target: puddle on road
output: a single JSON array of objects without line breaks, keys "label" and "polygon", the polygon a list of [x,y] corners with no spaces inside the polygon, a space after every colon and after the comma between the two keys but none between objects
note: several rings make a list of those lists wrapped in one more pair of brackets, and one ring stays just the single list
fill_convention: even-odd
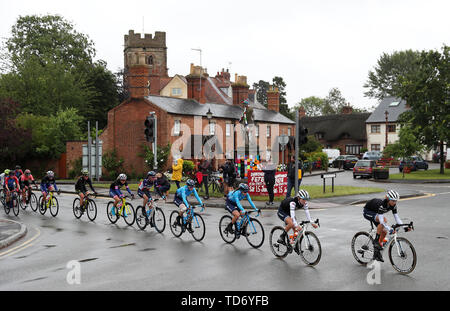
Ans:
[{"label": "puddle on road", "polygon": [[47,248],[52,248],[58,246],[56,245],[42,245]]},{"label": "puddle on road", "polygon": [[448,237],[440,236],[435,238],[439,239],[443,239],[448,240],[449,238]]},{"label": "puddle on road", "polygon": [[45,279],[48,277],[41,277],[37,278],[25,281],[23,283],[33,282],[36,281]]},{"label": "puddle on road", "polygon": [[146,251],[149,251],[156,250],[156,248],[144,248],[146,249],[138,250],[144,252]]},{"label": "puddle on road", "polygon": [[119,248],[123,247],[132,246],[136,245],[136,243],[130,243],[126,244],[121,244],[123,245],[108,247],[111,248]]}]

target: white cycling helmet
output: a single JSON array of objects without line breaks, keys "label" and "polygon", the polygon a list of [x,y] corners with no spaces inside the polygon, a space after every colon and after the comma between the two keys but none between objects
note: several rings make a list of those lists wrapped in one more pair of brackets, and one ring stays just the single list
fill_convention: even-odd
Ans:
[{"label": "white cycling helmet", "polygon": [[121,175],[120,173],[117,179],[124,180],[128,179],[127,178],[127,176],[126,175],[122,173]]},{"label": "white cycling helmet", "polygon": [[50,170],[51,171],[47,171],[47,176],[52,177],[54,177],[54,172]]},{"label": "white cycling helmet", "polygon": [[400,196],[398,192],[394,190],[389,190],[386,194],[387,198],[390,200],[394,201],[398,201],[400,198]]},{"label": "white cycling helmet", "polygon": [[309,193],[307,191],[302,189],[303,190],[299,190],[298,195],[298,197],[302,198],[300,199],[309,200],[310,198]]}]

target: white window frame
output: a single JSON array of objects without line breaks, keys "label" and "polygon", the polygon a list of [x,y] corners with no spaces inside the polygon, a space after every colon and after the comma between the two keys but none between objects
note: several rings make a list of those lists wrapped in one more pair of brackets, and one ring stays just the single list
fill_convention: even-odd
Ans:
[{"label": "white window frame", "polygon": [[257,124],[255,124],[255,137],[259,137],[259,125]]},{"label": "white window frame", "polygon": [[231,136],[231,125],[233,124],[229,123],[226,123],[226,136],[229,137]]},{"label": "white window frame", "polygon": [[175,136],[179,136],[181,131],[181,120],[174,120],[174,134]]},{"label": "white window frame", "polygon": [[216,126],[215,121],[214,123],[213,121],[209,123],[209,135],[215,135],[215,124]]},{"label": "white window frame", "polygon": [[172,95],[182,95],[182,91],[181,88],[172,88],[171,91]]},{"label": "white window frame", "polygon": [[270,137],[271,135],[271,125],[267,125],[266,136],[266,137]]}]

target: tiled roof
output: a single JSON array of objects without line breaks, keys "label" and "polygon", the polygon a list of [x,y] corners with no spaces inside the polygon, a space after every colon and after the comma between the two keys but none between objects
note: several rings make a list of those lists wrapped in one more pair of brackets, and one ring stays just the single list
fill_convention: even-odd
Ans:
[{"label": "tiled roof", "polygon": [[[183,99],[152,95],[150,95],[144,98],[169,113],[182,115],[205,116],[209,108],[210,109],[214,118],[222,118],[239,120],[242,116],[243,108],[234,105],[211,103],[201,104],[194,100],[190,99]],[[264,109],[254,108],[254,121],[261,122],[266,122],[288,124],[294,124],[296,123],[277,112]]]},{"label": "tiled roof", "polygon": [[366,121],[366,123],[382,123],[386,122],[385,111],[388,111],[388,122],[396,122],[401,114],[409,109],[406,106],[406,101],[393,97],[388,97],[383,99],[375,110]]}]

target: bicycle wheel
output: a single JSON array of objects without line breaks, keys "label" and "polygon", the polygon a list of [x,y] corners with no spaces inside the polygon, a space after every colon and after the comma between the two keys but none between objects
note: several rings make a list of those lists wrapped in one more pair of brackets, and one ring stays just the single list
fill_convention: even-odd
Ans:
[{"label": "bicycle wheel", "polygon": [[153,223],[157,232],[160,233],[161,233],[165,230],[166,222],[165,216],[163,211],[161,208],[157,207],[155,207],[155,210],[153,216]]},{"label": "bicycle wheel", "polygon": [[312,232],[307,231],[300,239],[297,243],[299,248],[300,256],[305,263],[311,266],[317,265],[320,260],[322,252],[321,248],[321,244],[317,236]]},{"label": "bicycle wheel", "polygon": [[144,207],[142,206],[138,206],[136,209],[136,223],[140,230],[145,230],[146,227],[148,223],[147,222],[146,212],[144,211]]},{"label": "bicycle wheel", "polygon": [[5,213],[8,215],[10,213],[11,205],[12,198],[10,198],[9,202],[6,202],[6,198],[5,197],[5,202],[4,207]]},{"label": "bicycle wheel", "polygon": [[232,217],[228,215],[225,215],[220,219],[219,224],[219,231],[222,238],[225,242],[230,244],[232,243],[236,240],[236,236],[234,232],[234,226],[232,226],[232,231],[230,232],[227,228],[230,223],[231,223],[232,219]]},{"label": "bicycle wheel", "polygon": [[50,205],[49,206],[50,212],[53,217],[56,217],[58,213],[59,209],[59,203],[57,198],[55,197],[53,197]]},{"label": "bicycle wheel", "polygon": [[191,221],[190,225],[192,230],[191,234],[196,241],[200,241],[204,238],[206,230],[205,225],[205,223],[201,215],[194,213],[194,215]]},{"label": "bicycle wheel", "polygon": [[169,222],[170,228],[172,232],[175,237],[180,237],[182,234],[181,226],[178,224],[177,219],[179,215],[178,211],[172,211],[171,216],[170,214]]},{"label": "bicycle wheel", "polygon": [[258,248],[262,246],[264,242],[265,235],[263,226],[262,225],[258,220],[254,218],[250,218],[249,221],[243,230],[243,234],[246,238],[248,243],[254,248]]},{"label": "bicycle wheel", "polygon": [[352,252],[354,257],[357,262],[363,265],[367,264],[373,260],[374,252],[374,243],[373,239],[368,232],[361,231],[355,234],[352,240],[351,245]]},{"label": "bicycle wheel", "polygon": [[88,199],[88,206],[86,211],[87,213],[87,215],[90,221],[94,221],[96,219],[97,213],[97,207],[96,203],[92,199]]},{"label": "bicycle wheel", "polygon": [[18,198],[20,207],[22,210],[26,210],[26,203],[23,203],[23,197],[22,193],[20,193]]},{"label": "bicycle wheel", "polygon": [[[115,202],[111,201],[109,202],[108,202],[106,210],[107,216],[109,220],[112,224],[115,224],[118,220],[119,218],[118,214],[118,210],[115,206],[114,208],[114,203]],[[113,211],[114,209],[114,213],[113,215]]]},{"label": "bicycle wheel", "polygon": [[123,216],[126,223],[130,226],[131,226],[134,224],[136,217],[135,212],[133,207],[130,203],[126,203],[126,205],[122,213],[122,217]]},{"label": "bicycle wheel", "polygon": [[392,241],[389,246],[388,250],[389,258],[391,264],[396,271],[402,274],[408,274],[412,272],[415,268],[417,261],[417,257],[416,252],[412,244],[405,238],[401,237],[397,237],[397,241]]},{"label": "bicycle wheel", "polygon": [[20,215],[19,214],[20,209],[20,205],[18,196],[14,196],[14,198],[12,198],[12,204],[13,214],[16,216]]},{"label": "bicycle wheel", "polygon": [[80,206],[80,200],[79,198],[75,198],[73,202],[73,211],[74,215],[77,219],[81,218],[81,217],[83,214],[84,213],[81,207]]},{"label": "bicycle wheel", "polygon": [[278,242],[278,238],[279,240],[283,232],[285,232],[283,227],[279,226],[275,226],[277,227],[272,228],[271,233],[270,231],[269,238],[270,248],[272,252],[276,257],[281,258],[285,258],[288,254],[288,248],[286,243],[287,243],[286,239],[285,238],[284,244]]},{"label": "bicycle wheel", "polygon": [[32,210],[36,212],[38,209],[40,212],[43,197],[44,196],[40,195],[38,201],[38,203],[35,210]]},{"label": "bicycle wheel", "polygon": [[33,211],[36,212],[36,211],[38,207],[38,200],[35,194],[33,193],[31,193],[31,195],[29,199],[30,206]]},{"label": "bicycle wheel", "polygon": [[40,202],[41,203],[39,209],[39,213],[40,211],[41,215],[44,215],[46,213],[47,209],[47,202],[48,201],[44,202],[43,196]]}]

